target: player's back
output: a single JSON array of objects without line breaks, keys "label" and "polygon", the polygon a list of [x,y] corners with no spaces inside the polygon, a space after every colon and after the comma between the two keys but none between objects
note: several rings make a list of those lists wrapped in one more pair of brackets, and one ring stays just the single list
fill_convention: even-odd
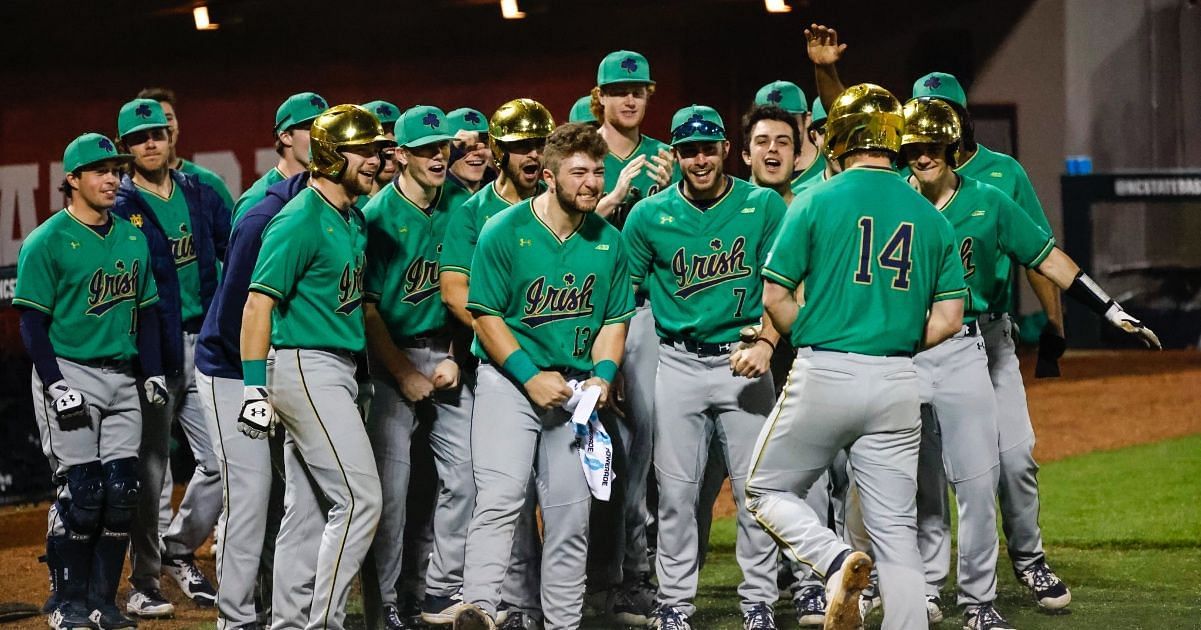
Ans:
[{"label": "player's back", "polygon": [[[927,312],[933,300],[963,296],[963,272],[958,256],[954,252],[952,227],[927,200],[907,185],[892,169],[858,166],[794,199],[767,267],[786,277],[791,266],[792,280],[804,282],[804,302],[792,331],[793,345],[880,356],[902,355],[914,352],[922,336]],[[791,256],[799,259],[791,265],[785,260]]]}]

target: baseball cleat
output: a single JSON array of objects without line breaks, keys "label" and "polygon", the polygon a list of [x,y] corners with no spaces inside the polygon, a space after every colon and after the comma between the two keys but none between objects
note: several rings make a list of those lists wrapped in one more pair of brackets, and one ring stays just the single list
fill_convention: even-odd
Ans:
[{"label": "baseball cleat", "polygon": [[81,605],[71,602],[63,602],[52,611],[47,618],[47,625],[54,630],[94,630],[87,613]]},{"label": "baseball cleat", "polygon": [[519,610],[512,610],[505,617],[503,621],[499,621],[499,614],[498,619],[499,623],[496,627],[500,630],[540,630],[542,627],[538,620]]},{"label": "baseball cleat", "polygon": [[873,571],[868,587],[863,590],[860,596],[859,606],[861,619],[866,620],[870,613],[882,604],[878,584],[878,575]]},{"label": "baseball cleat", "polygon": [[164,558],[162,565],[166,572],[176,583],[182,592],[197,605],[201,607],[213,607],[216,602],[216,589],[195,563],[193,558],[189,556],[183,556],[169,559]]},{"label": "baseball cleat", "polygon": [[146,618],[160,618],[173,616],[175,611],[174,606],[171,602],[167,601],[159,590],[133,590],[127,603],[126,612],[137,617]]},{"label": "baseball cleat", "polygon": [[963,630],[1016,630],[1013,625],[1003,618],[993,605],[990,603],[977,606],[968,607],[965,612]]},{"label": "baseball cleat", "polygon": [[794,600],[794,607],[796,611],[799,626],[819,627],[823,625],[826,613],[826,607],[825,588],[820,585],[809,585],[800,588]]},{"label": "baseball cleat", "polygon": [[777,630],[772,608],[768,603],[760,602],[743,612],[743,626],[744,630]]},{"label": "baseball cleat", "polygon": [[692,630],[688,617],[676,608],[669,606],[660,606],[655,612],[651,620],[649,627],[658,630]]},{"label": "baseball cleat", "polygon": [[943,619],[943,614],[941,610],[941,601],[939,595],[928,595],[926,598],[926,605],[928,624],[933,625],[939,624]]},{"label": "baseball cleat", "polygon": [[453,630],[495,630],[496,626],[491,617],[484,611],[473,604],[463,604],[461,608],[453,620]]},{"label": "baseball cleat", "polygon": [[137,621],[124,615],[115,604],[104,604],[91,612],[89,618],[93,625],[98,630],[115,630],[125,628],[137,628]]},{"label": "baseball cleat", "polygon": [[422,605],[421,620],[429,625],[445,625],[455,623],[457,616],[467,605],[463,600],[460,592],[450,596],[441,596],[426,594]]},{"label": "baseball cleat", "polygon": [[870,583],[870,574],[872,567],[872,561],[868,555],[862,552],[854,551],[846,556],[839,569],[832,574],[827,581],[827,610],[823,630],[858,630],[862,625],[859,604],[860,594]]},{"label": "baseball cleat", "polygon": [[646,626],[649,622],[655,608],[656,587],[651,583],[648,574],[642,573],[637,580],[623,585],[614,590],[611,603],[608,607],[610,618],[613,622],[625,625]]},{"label": "baseball cleat", "polygon": [[1046,562],[1045,557],[1038,560],[1028,568],[1020,571],[1015,568],[1015,575],[1020,583],[1024,585],[1032,592],[1040,607],[1050,610],[1057,610],[1067,607],[1071,600],[1070,590],[1052,570]]},{"label": "baseball cleat", "polygon": [[424,624],[413,623],[409,620],[402,616],[399,610],[395,605],[388,604],[383,606],[380,617],[384,626],[384,630],[414,630],[417,628],[425,628]]}]

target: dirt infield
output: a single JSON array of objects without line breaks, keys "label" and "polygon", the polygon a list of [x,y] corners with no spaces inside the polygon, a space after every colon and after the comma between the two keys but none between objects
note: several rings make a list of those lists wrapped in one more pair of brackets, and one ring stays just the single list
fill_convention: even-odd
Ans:
[{"label": "dirt infield", "polygon": [[[1034,380],[1032,375],[1033,357],[1022,357],[1030,410],[1037,435],[1036,456],[1042,463],[1098,450],[1109,450],[1201,432],[1201,351],[1176,351],[1172,352],[1106,352],[1070,353],[1062,363],[1064,378],[1049,380]],[[0,515],[0,602],[22,601],[40,604],[47,593],[47,573],[36,557],[43,552],[46,505],[4,508]],[[186,601],[168,580],[164,580],[165,593],[178,604],[175,620],[143,623],[143,627],[170,629],[195,627],[216,618],[213,609],[200,609]],[[37,617],[3,626],[7,628],[44,628],[44,618]],[[716,511],[721,515],[731,514],[733,505],[726,491]],[[207,574],[213,575],[212,558],[200,558],[200,564]]]}]

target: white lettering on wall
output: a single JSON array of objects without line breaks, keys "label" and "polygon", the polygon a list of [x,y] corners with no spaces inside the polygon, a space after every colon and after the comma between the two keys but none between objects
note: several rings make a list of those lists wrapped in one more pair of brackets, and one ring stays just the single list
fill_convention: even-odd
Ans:
[{"label": "white lettering on wall", "polygon": [[38,187],[38,177],[39,167],[37,163],[0,166],[0,265],[16,265],[19,248],[22,241],[37,225],[34,194]]}]

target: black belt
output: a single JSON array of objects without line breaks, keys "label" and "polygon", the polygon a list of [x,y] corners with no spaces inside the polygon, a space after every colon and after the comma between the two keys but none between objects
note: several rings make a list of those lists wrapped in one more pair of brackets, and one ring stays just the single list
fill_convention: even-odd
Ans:
[{"label": "black belt", "polygon": [[978,336],[980,331],[978,321],[975,320],[971,322],[964,325],[961,332],[963,336]]},{"label": "black belt", "polygon": [[184,332],[191,334],[198,334],[202,327],[204,319],[203,317],[194,317],[182,322],[182,328]]},{"label": "black belt", "polygon": [[996,321],[1001,319],[1006,316],[1006,313],[986,313],[979,316],[989,322]]},{"label": "black belt", "polygon": [[396,346],[404,348],[428,348],[437,345],[449,345],[450,332],[446,327],[435,329],[396,340]]},{"label": "black belt", "polygon": [[635,293],[634,299],[636,307],[641,307],[647,304],[648,300],[648,295],[641,293]]},{"label": "black belt", "polygon": [[106,358],[100,359],[80,360],[70,359],[66,359],[72,362],[86,367],[99,369],[121,371],[129,370],[132,366],[131,360],[126,359]]},{"label": "black belt", "polygon": [[660,344],[671,346],[678,350],[695,354],[702,357],[720,356],[729,354],[736,346],[738,342],[720,343],[714,343],[702,342],[689,339],[676,339],[660,338]]},{"label": "black belt", "polygon": [[[820,346],[809,346],[810,350],[821,352],[830,352],[848,354],[853,354],[852,352],[848,351],[831,348]],[[892,353],[879,356],[890,358],[898,358],[902,357],[907,358],[912,358],[913,354],[912,352],[900,352],[896,353]]]}]

